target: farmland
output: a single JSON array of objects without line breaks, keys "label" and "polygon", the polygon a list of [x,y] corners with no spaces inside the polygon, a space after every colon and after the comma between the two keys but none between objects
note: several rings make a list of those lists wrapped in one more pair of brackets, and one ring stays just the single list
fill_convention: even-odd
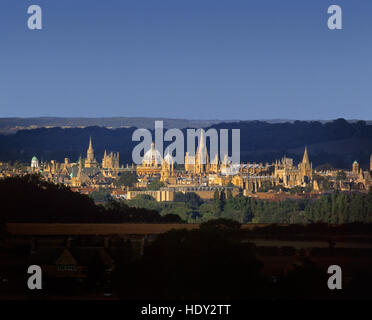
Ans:
[{"label": "farmland", "polygon": [[[198,224],[162,224],[140,223],[120,223],[114,224],[106,223],[108,224],[98,223],[7,223],[7,230],[13,235],[38,235],[42,236],[53,235],[128,235],[137,234],[135,235],[147,234],[158,234],[166,232],[173,229],[181,229],[192,230],[199,229],[200,225]],[[250,225],[243,225],[242,229],[252,229],[255,227],[260,227],[267,226],[264,224],[254,224]]]}]

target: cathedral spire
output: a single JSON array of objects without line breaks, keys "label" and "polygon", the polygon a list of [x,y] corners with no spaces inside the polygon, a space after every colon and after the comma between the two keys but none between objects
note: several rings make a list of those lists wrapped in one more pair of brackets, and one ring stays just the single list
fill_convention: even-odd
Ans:
[{"label": "cathedral spire", "polygon": [[92,150],[93,149],[92,146],[92,140],[90,135],[89,146],[88,150]]},{"label": "cathedral spire", "polygon": [[303,157],[302,163],[310,164],[309,158],[308,155],[307,146],[305,146],[305,149]]},{"label": "cathedral spire", "polygon": [[208,164],[208,154],[206,146],[206,141],[205,132],[203,128],[201,128],[200,139],[199,137],[198,143],[197,152],[196,156],[198,164],[203,164],[201,165]]},{"label": "cathedral spire", "polygon": [[204,148],[205,137],[204,136],[204,130],[202,127],[201,131],[200,140],[200,144],[201,148]]},{"label": "cathedral spire", "polygon": [[96,161],[94,157],[94,151],[92,145],[92,140],[90,136],[88,151],[87,149],[87,156],[86,160],[85,167],[92,167],[95,163]]}]

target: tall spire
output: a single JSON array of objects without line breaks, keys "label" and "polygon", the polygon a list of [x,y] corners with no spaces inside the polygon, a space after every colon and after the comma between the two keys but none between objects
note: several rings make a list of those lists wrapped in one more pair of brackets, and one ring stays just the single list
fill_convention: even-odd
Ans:
[{"label": "tall spire", "polygon": [[201,128],[201,132],[199,141],[198,141],[197,156],[196,154],[199,164],[207,164],[208,160],[207,159],[208,156],[206,147],[205,143],[206,144],[205,132],[203,128]]},{"label": "tall spire", "polygon": [[90,135],[89,146],[89,150],[90,150],[94,149],[92,147],[92,140]]},{"label": "tall spire", "polygon": [[310,163],[308,155],[307,146],[305,146],[305,149],[302,162],[303,163],[311,164]]},{"label": "tall spire", "polygon": [[204,148],[204,141],[205,143],[204,139],[205,140],[204,134],[204,130],[202,127],[201,131],[200,140],[200,144],[201,148]]},{"label": "tall spire", "polygon": [[89,166],[91,166],[94,162],[95,164],[94,151],[92,145],[92,141],[91,136],[89,142],[89,147],[87,151],[87,158],[86,167]]}]

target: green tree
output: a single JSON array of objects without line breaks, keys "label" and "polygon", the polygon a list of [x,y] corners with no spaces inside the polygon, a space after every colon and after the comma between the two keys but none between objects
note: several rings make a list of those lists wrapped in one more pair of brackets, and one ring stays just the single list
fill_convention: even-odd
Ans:
[{"label": "green tree", "polygon": [[138,194],[140,195],[136,195],[134,199],[125,202],[131,207],[140,208],[155,210],[159,211],[160,207],[160,205],[152,196],[144,194]]},{"label": "green tree", "polygon": [[95,201],[101,201],[106,202],[112,200],[112,197],[109,190],[105,189],[101,189],[93,191],[88,195]]},{"label": "green tree", "polygon": [[135,173],[127,171],[128,172],[122,172],[118,178],[114,181],[114,185],[117,187],[124,186],[131,187],[135,185],[136,182],[137,184],[137,177]]},{"label": "green tree", "polygon": [[199,208],[200,205],[203,204],[203,200],[201,199],[199,195],[193,192],[181,193],[183,192],[176,192],[174,197],[174,201],[177,202],[179,202],[186,203],[190,208],[195,209]]},{"label": "green tree", "polygon": [[148,191],[149,190],[155,191],[160,190],[161,187],[164,187],[164,183],[159,180],[160,179],[156,179],[152,181],[151,181],[147,187]]},{"label": "green tree", "polygon": [[214,210],[214,205],[211,203],[202,203],[204,204],[200,205],[199,210],[200,214],[202,214],[202,216],[208,213],[208,214],[212,214]]},{"label": "green tree", "polygon": [[220,196],[220,208],[222,212],[224,208],[224,207],[226,203],[226,195],[224,191],[225,190],[222,190]]},{"label": "green tree", "polygon": [[223,211],[225,203],[226,197],[224,191],[222,191],[216,190],[214,194],[214,214],[215,212],[216,216],[220,216]]},{"label": "green tree", "polygon": [[233,190],[229,189],[227,191],[227,199],[228,201],[233,199],[233,196],[232,191]]}]

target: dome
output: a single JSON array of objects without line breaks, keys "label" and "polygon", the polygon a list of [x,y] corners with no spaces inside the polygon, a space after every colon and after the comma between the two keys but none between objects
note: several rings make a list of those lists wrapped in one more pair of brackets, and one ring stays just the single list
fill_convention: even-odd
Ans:
[{"label": "dome", "polygon": [[160,153],[156,148],[155,150],[155,145],[152,141],[151,147],[144,155],[143,160],[146,164],[150,164],[154,162],[158,164],[160,164],[162,161],[162,157]]},{"label": "dome", "polygon": [[172,156],[168,153],[167,154],[164,158],[164,161],[168,164],[173,164],[174,162],[174,160]]},{"label": "dome", "polygon": [[33,156],[32,160],[31,161],[31,168],[38,168],[39,166],[39,162],[36,156]]}]

